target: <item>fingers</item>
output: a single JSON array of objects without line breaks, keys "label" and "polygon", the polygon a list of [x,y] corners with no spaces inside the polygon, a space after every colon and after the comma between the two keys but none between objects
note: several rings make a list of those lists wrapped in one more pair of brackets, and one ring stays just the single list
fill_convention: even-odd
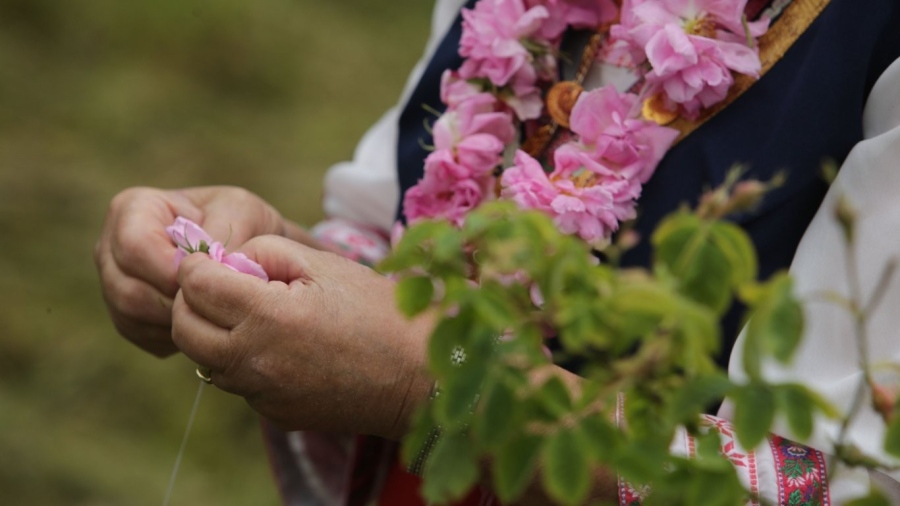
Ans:
[{"label": "fingers", "polygon": [[178,281],[182,288],[179,292],[192,311],[210,322],[224,329],[232,329],[245,319],[255,306],[261,303],[266,295],[267,283],[259,278],[234,271],[204,255],[197,254],[186,257],[182,262],[178,271]]},{"label": "fingers", "polygon": [[201,366],[209,367],[214,373],[220,373],[226,369],[233,358],[230,352],[231,344],[228,331],[218,326],[194,312],[188,303],[184,300],[183,292],[179,292],[176,296],[173,308],[173,322],[171,334],[171,338],[177,348],[189,358]]},{"label": "fingers", "polygon": [[194,198],[203,209],[203,221],[199,222],[208,233],[216,240],[227,245],[229,250],[233,250],[253,237],[268,234],[283,235],[284,227],[282,218],[278,212],[259,197],[251,192],[242,188],[220,186],[194,190]]},{"label": "fingers", "polygon": [[202,216],[200,210],[191,204],[187,198],[174,192],[165,192],[148,189],[137,188],[124,191],[114,198],[110,207],[108,224],[104,228],[104,235],[98,248],[102,257],[111,257],[121,272],[131,277],[143,280],[170,298],[174,296],[177,290],[175,263],[176,248],[172,243],[165,231],[165,227],[171,224],[177,215],[192,216]]},{"label": "fingers", "polygon": [[125,320],[137,320],[152,325],[167,327],[171,324],[171,310],[173,299],[146,282],[129,276],[121,271],[116,263],[106,256],[98,259],[97,265],[101,279],[103,296],[111,310],[118,316]]}]

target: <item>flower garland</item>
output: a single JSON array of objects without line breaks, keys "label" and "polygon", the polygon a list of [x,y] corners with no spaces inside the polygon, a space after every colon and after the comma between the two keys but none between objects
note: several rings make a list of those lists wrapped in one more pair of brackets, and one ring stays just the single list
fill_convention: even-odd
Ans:
[{"label": "flower garland", "polygon": [[[743,15],[747,0],[481,0],[471,9],[464,9],[459,53],[464,61],[459,69],[444,72],[440,96],[447,108],[433,125],[434,149],[425,160],[423,178],[404,195],[404,209],[409,224],[424,219],[447,219],[460,226],[468,212],[495,195],[516,202],[521,208],[540,210],[550,215],[563,233],[576,234],[595,247],[603,247],[622,222],[633,218],[640,191],[680,133],[664,125],[681,116],[690,119],[725,99],[737,73],[757,77],[761,67],[755,40],[768,30],[767,18],[750,24]],[[607,48],[601,52],[607,60],[626,61],[643,80],[638,93],[621,92],[610,86],[583,92],[578,83],[558,83],[561,36],[570,28],[597,30]],[[518,133],[523,126],[533,131],[536,121],[549,112],[555,123],[571,130],[571,138],[545,156],[546,170],[537,153],[520,149]],[[545,96],[559,84],[566,84],[574,103],[561,113],[545,106]]]}]

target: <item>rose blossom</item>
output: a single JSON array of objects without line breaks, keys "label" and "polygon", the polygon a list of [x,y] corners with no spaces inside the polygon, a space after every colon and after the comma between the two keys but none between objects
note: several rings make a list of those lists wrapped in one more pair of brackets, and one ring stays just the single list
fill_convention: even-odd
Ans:
[{"label": "rose blossom", "polygon": [[404,197],[404,212],[410,224],[423,219],[446,219],[458,226],[462,226],[466,214],[480,204],[486,192],[486,187],[490,178],[480,183],[473,179],[466,179],[446,178],[437,176],[435,172],[426,170],[423,178],[414,186],[407,191]]},{"label": "rose blossom", "polygon": [[190,220],[179,216],[172,225],[168,226],[165,230],[178,249],[175,258],[176,268],[187,254],[200,252],[206,254],[212,259],[235,271],[255,276],[267,282],[268,277],[263,268],[256,262],[241,253],[227,253],[224,246],[215,240],[197,224]]},{"label": "rose blossom", "polygon": [[460,55],[467,59],[458,73],[465,79],[478,78],[488,78],[495,86],[504,87],[519,70],[530,62],[532,55],[520,41],[528,39],[535,35],[549,16],[547,9],[539,4],[528,9],[523,0],[483,0],[476,3],[473,9],[462,10],[463,22],[460,44]]},{"label": "rose blossom", "polygon": [[521,208],[539,210],[547,213],[553,217],[554,222],[563,233],[576,234],[591,245],[598,247],[606,244],[612,232],[616,230],[620,221],[634,218],[634,202],[630,185],[626,180],[606,179],[584,168],[560,165],[548,177],[538,161],[522,151],[517,151],[515,164],[504,171],[502,178],[502,196],[516,202]]},{"label": "rose blossom", "polygon": [[649,180],[658,164],[678,135],[676,130],[660,126],[653,122],[631,118],[638,99],[634,94],[620,93],[611,85],[588,92],[582,93],[572,110],[569,128],[580,137],[577,142],[568,143],[557,150],[557,163],[582,165],[599,174],[618,177],[643,183]]},{"label": "rose blossom", "polygon": [[[626,45],[636,64],[647,60],[651,69],[645,76],[648,94],[662,93],[668,106],[673,109],[680,105],[689,117],[696,117],[700,110],[724,99],[733,82],[732,71],[758,77],[760,63],[756,47],[748,47],[742,18],[746,0],[624,0],[620,24],[611,28],[611,37]],[[769,22],[765,19],[748,25],[751,36],[757,37],[766,31]]]},{"label": "rose blossom", "polygon": [[549,40],[554,40],[561,36],[568,27],[581,29],[597,27],[616,18],[618,9],[612,0],[527,0],[526,5],[530,6],[537,5],[542,5],[548,10],[549,15],[542,25],[538,33],[540,37]]},{"label": "rose blossom", "polygon": [[487,93],[480,93],[469,97],[444,113],[434,124],[433,133],[435,152],[448,151],[452,153],[452,158],[469,174],[457,173],[454,177],[479,177],[491,171],[500,161],[500,156],[506,144],[512,141],[516,134],[509,114],[505,112],[495,112],[497,101],[493,96]]}]

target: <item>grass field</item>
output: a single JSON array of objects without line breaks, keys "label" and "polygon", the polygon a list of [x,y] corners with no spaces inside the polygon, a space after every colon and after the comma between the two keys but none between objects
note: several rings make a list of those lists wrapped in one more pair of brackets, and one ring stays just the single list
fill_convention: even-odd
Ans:
[{"label": "grass field", "polygon": [[[275,204],[286,215],[308,225],[319,218],[320,180],[325,168],[349,155],[360,134],[395,98],[426,37],[431,3],[424,0],[343,0],[336,2],[305,0],[78,0],[0,0],[0,505],[160,505],[197,384],[192,364],[180,357],[159,361],[120,340],[105,316],[91,255],[109,199],[120,189],[136,185],[170,187],[231,183],[249,188]],[[277,502],[260,443],[258,420],[241,399],[207,388],[174,494],[173,505],[271,505]]]}]

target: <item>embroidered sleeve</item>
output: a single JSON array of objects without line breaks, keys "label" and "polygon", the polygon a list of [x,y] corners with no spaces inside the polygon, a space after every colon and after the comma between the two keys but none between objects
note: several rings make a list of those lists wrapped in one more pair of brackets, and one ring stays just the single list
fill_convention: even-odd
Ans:
[{"label": "embroidered sleeve", "polygon": [[[819,451],[773,434],[757,448],[749,450],[742,447],[736,439],[732,424],[725,419],[704,414],[702,421],[703,426],[718,433],[721,441],[720,450],[734,466],[740,481],[751,497],[745,504],[751,506],[766,504],[782,506],[796,505],[825,506],[832,504],[828,485],[825,455]],[[621,479],[618,485],[619,505],[624,506],[636,506],[642,504],[643,499],[652,491],[650,486],[637,487]],[[686,431],[680,428],[670,448],[673,453],[693,458],[695,454],[695,439]]]},{"label": "embroidered sleeve", "polygon": [[369,266],[373,266],[383,259],[389,252],[390,246],[387,236],[374,228],[370,227],[348,220],[337,218],[330,218],[319,223],[310,231],[321,243],[344,257]]}]

